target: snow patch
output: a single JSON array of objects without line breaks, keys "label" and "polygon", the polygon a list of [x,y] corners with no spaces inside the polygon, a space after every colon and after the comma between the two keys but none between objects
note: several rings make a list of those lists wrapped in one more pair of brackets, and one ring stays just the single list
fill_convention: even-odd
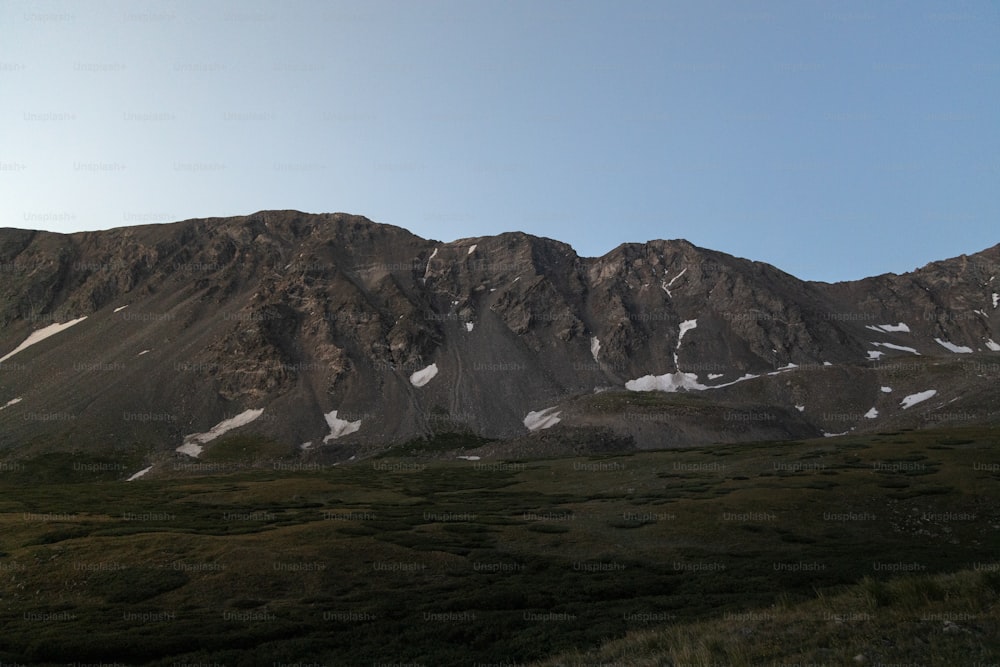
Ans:
[{"label": "snow patch", "polygon": [[601,344],[598,338],[596,336],[591,338],[591,342],[590,349],[593,359],[597,362]]},{"label": "snow patch", "polygon": [[916,404],[929,399],[936,395],[937,391],[933,389],[905,396],[901,403],[902,408],[906,409]]},{"label": "snow patch", "polygon": [[985,344],[992,351],[1000,351],[1000,344],[996,343],[992,339],[988,339]]},{"label": "snow patch", "polygon": [[825,366],[830,366],[834,365],[830,362],[826,361],[824,361],[822,365]]},{"label": "snow patch", "polygon": [[935,338],[934,340],[941,345],[950,351],[954,353],[972,353],[973,351],[970,347],[960,346],[954,344],[947,341],[944,341],[939,338]]},{"label": "snow patch", "polygon": [[203,450],[203,446],[193,443],[185,443],[174,450],[180,453],[185,454],[189,456],[197,458]]},{"label": "snow patch", "polygon": [[465,323],[466,332],[472,332],[474,328],[474,323],[473,322],[469,322]]},{"label": "snow patch", "polygon": [[73,326],[87,319],[87,315],[83,317],[63,323],[55,323],[35,331],[28,336],[17,348],[0,358],[0,362],[4,361],[34,344]]},{"label": "snow patch", "polygon": [[723,377],[724,374],[720,374],[710,373],[707,376],[709,380],[713,380],[718,378]]},{"label": "snow patch", "polygon": [[794,408],[800,412],[804,412],[805,410],[805,406],[803,405],[795,405]]},{"label": "snow patch", "polygon": [[473,455],[461,455],[456,457],[456,458],[464,460],[473,461],[478,461],[482,458],[481,457]]},{"label": "snow patch", "polygon": [[150,466],[137,472],[128,478],[126,481],[133,481],[140,478],[152,470],[153,466]]},{"label": "snow patch", "polygon": [[[625,382],[625,389],[632,391],[662,391],[671,393],[681,390],[694,390],[699,391],[727,387],[747,380],[754,379],[761,376],[748,373],[741,377],[727,383],[709,386],[699,383],[697,374],[678,371],[657,376],[651,374]],[[722,376],[717,374],[710,374],[709,379]]]},{"label": "snow patch", "polygon": [[542,410],[529,412],[525,417],[523,421],[525,427],[532,431],[549,428],[560,421],[559,415],[562,411],[551,413],[559,406],[554,406]]},{"label": "snow patch", "polygon": [[879,414],[876,408],[872,407],[870,410],[865,413],[864,417],[869,419],[873,419],[878,418]]},{"label": "snow patch", "polygon": [[882,356],[884,356],[884,353],[880,351],[867,351],[869,361],[870,360],[878,360]]},{"label": "snow patch", "polygon": [[469,247],[467,254],[467,255],[471,255],[476,249],[477,248],[477,244],[473,244],[473,245]]},{"label": "snow patch", "polygon": [[890,387],[886,386],[881,386],[880,388],[881,392],[886,393],[890,393],[894,390]]},{"label": "snow patch", "polygon": [[631,391],[651,391],[676,392],[680,390],[706,390],[707,386],[697,382],[698,376],[694,373],[683,373],[679,371],[656,376],[648,375],[625,382],[625,388]]},{"label": "snow patch", "polygon": [[198,456],[203,450],[202,445],[215,439],[227,432],[250,423],[259,417],[265,411],[261,409],[253,410],[251,409],[219,423],[206,432],[187,435],[184,439],[183,444],[174,451],[194,457]]},{"label": "snow patch", "polygon": [[361,419],[353,422],[337,418],[338,410],[334,410],[324,414],[324,418],[329,426],[331,433],[325,436],[323,440],[324,444],[330,441],[358,431],[361,425]]},{"label": "snow patch", "polygon": [[411,384],[416,387],[422,387],[437,375],[438,371],[436,363],[432,363],[432,364],[411,374],[410,379]]},{"label": "snow patch", "polygon": [[837,437],[846,435],[850,432],[848,431],[844,431],[846,432],[836,433],[832,433],[824,432],[822,433],[823,437]]},{"label": "snow patch", "polygon": [[437,254],[438,252],[438,248],[434,248],[433,252],[432,253],[429,257],[429,260],[434,258]]},{"label": "snow patch", "polygon": [[123,305],[125,306],[121,306],[114,309],[113,313],[116,313],[128,307],[128,305]]},{"label": "snow patch", "polygon": [[22,401],[23,400],[21,397],[17,397],[8,401],[7,403],[2,406],[0,406],[0,410],[2,410],[6,408],[16,404]]},{"label": "snow patch", "polygon": [[300,449],[304,451],[308,450],[313,447],[313,443],[312,441],[308,441],[300,445]]},{"label": "snow patch", "polygon": [[873,342],[872,344],[876,346],[889,348],[894,350],[910,352],[916,355],[920,356],[920,353],[911,347],[896,345],[891,343],[887,343]]},{"label": "snow patch", "polygon": [[996,293],[992,293],[992,298],[993,308],[996,309],[1000,303],[1000,294]]}]

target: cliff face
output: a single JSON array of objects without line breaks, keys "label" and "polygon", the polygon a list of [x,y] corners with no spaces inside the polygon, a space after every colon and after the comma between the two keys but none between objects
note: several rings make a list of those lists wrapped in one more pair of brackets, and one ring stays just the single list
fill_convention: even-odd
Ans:
[{"label": "cliff face", "polygon": [[[0,448],[119,444],[170,452],[186,437],[248,410],[264,410],[247,428],[294,447],[306,442],[336,458],[444,431],[467,432],[491,438],[522,438],[531,431],[604,434],[596,440],[651,446],[772,437],[800,437],[844,430],[948,422],[929,418],[926,408],[954,398],[968,421],[993,422],[995,371],[1000,361],[1000,247],[935,263],[914,272],[833,285],[801,281],[770,266],[695,247],[683,240],[622,245],[600,258],[581,258],[566,244],[517,232],[443,243],[419,238],[402,229],[350,215],[268,211],[245,217],[200,220],[68,235],[0,229],[0,356],[8,355],[41,329],[87,317],[0,361],[0,407],[0,427]],[[903,389],[881,390],[888,378],[914,389],[936,381],[942,388],[922,405],[923,421],[902,407]],[[660,418],[627,418],[640,396],[666,399],[670,393],[698,398],[697,411],[667,402],[656,409]],[[610,411],[592,401],[606,394],[626,401]],[[720,418],[757,411],[768,419]],[[879,417],[863,415],[880,404]]]}]

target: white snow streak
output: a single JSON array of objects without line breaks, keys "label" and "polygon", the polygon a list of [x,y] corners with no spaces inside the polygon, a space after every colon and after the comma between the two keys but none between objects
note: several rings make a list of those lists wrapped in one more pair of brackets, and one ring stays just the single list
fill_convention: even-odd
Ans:
[{"label": "white snow streak", "polygon": [[460,455],[455,458],[471,461],[477,461],[481,459],[481,457],[473,455]]},{"label": "white snow streak", "polygon": [[590,350],[593,358],[597,363],[601,344],[599,340],[596,336],[591,338]]},{"label": "white snow streak", "polygon": [[880,390],[884,393],[890,393],[894,390],[890,387],[886,386],[881,386]]},{"label": "white snow streak", "polygon": [[477,244],[473,244],[473,245],[469,247],[467,254],[467,255],[471,255],[476,249],[477,248]]},{"label": "white snow streak", "polygon": [[183,444],[175,450],[196,458],[203,450],[202,445],[215,439],[227,432],[245,425],[257,419],[265,411],[262,409],[244,411],[236,416],[219,423],[206,432],[187,435],[184,439]]},{"label": "white snow streak", "polygon": [[865,413],[864,417],[870,419],[876,419],[879,415],[878,410],[873,406],[869,411]]},{"label": "white snow streak", "polygon": [[422,387],[437,375],[438,371],[436,363],[432,363],[432,364],[411,374],[410,379],[411,384],[416,387]]},{"label": "white snow streak", "polygon": [[697,327],[697,318],[692,320],[686,320],[681,323],[679,329],[679,333],[677,347],[679,349],[683,338],[686,332],[693,329]]},{"label": "white snow streak", "polygon": [[17,397],[8,401],[7,403],[2,406],[0,406],[0,410],[2,410],[6,408],[16,404],[22,401],[23,400],[21,397]]},{"label": "white snow streak", "polygon": [[716,385],[709,387],[710,389],[721,388],[731,386],[743,381],[757,378],[760,376],[753,374],[748,373],[743,376],[731,382],[722,384]]},{"label": "white snow streak", "polygon": [[804,412],[805,410],[805,406],[803,405],[795,405],[794,408],[800,412]]},{"label": "white snow streak", "polygon": [[673,356],[675,368],[679,369],[679,360],[678,353],[684,336],[686,332],[697,327],[697,319],[685,320],[680,324],[677,344]]},{"label": "white snow streak", "polygon": [[973,351],[970,347],[960,346],[954,344],[947,341],[944,341],[939,338],[933,339],[942,346],[952,352],[957,353],[972,353]]},{"label": "white snow streak", "polygon": [[907,324],[900,322],[897,324],[866,325],[867,328],[884,333],[899,332],[904,332],[909,333],[910,329]]},{"label": "white snow streak", "polygon": [[121,306],[114,309],[113,313],[116,313],[128,307],[128,305],[123,305],[125,306]]},{"label": "white snow streak", "polygon": [[26,348],[68,328],[88,318],[84,315],[83,317],[63,323],[55,323],[33,332],[16,348],[4,356],[0,358],[0,362],[3,362]]},{"label": "white snow streak", "polygon": [[933,389],[905,396],[901,403],[902,408],[906,409],[916,404],[929,399],[936,395],[937,391]]},{"label": "white snow streak", "polygon": [[870,360],[878,360],[882,356],[884,356],[884,353],[880,351],[867,351],[869,361]]},{"label": "white snow streak", "polygon": [[873,342],[872,344],[876,346],[889,348],[895,350],[910,352],[916,355],[920,356],[920,353],[911,347],[896,345],[891,343],[887,343]]},{"label": "white snow streak", "polygon": [[993,308],[996,309],[1000,303],[1000,294],[996,293],[992,293],[992,298]]},{"label": "white snow streak", "polygon": [[988,339],[985,344],[992,351],[1000,351],[1000,344],[996,343],[992,339]]},{"label": "white snow streak", "polygon": [[532,431],[549,428],[560,421],[559,415],[561,411],[549,414],[559,406],[554,406],[542,410],[529,412],[525,417],[523,421],[525,427]]},{"label": "white snow streak", "polygon": [[133,481],[140,478],[152,470],[153,466],[151,466],[139,471],[128,478],[126,481]]},{"label": "white snow streak", "polygon": [[680,273],[668,282],[665,277],[661,282],[661,287],[668,296],[672,298],[672,294],[669,289],[672,284],[686,272],[686,267]]}]

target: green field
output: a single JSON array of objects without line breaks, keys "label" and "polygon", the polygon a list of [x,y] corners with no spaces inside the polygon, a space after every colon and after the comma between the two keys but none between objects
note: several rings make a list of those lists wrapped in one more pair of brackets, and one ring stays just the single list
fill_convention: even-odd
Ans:
[{"label": "green field", "polygon": [[105,662],[134,665],[311,663],[328,665],[623,664],[850,664],[861,653],[867,663],[977,664],[1000,660],[1000,447],[1000,434],[982,428],[647,452],[612,457],[500,462],[446,461],[388,457],[320,469],[271,466],[212,476],[173,475],[127,483],[83,457],[63,454],[3,465],[0,481],[0,663],[47,665]]}]

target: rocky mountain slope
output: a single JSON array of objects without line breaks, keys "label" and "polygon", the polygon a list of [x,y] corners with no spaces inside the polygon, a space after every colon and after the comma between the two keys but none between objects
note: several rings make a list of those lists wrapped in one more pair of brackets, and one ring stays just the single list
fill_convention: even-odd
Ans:
[{"label": "rocky mountain slope", "polygon": [[674,240],[622,245],[599,258],[582,258],[564,243],[517,232],[445,242],[422,239],[402,229],[351,215],[269,211],[243,217],[203,219],[68,235],[13,229],[0,229],[0,449],[14,457],[52,449],[137,450],[146,462],[195,458],[232,435],[254,434],[296,455],[337,461],[454,433],[499,441],[477,449],[482,457],[556,450],[678,446],[714,442],[811,437],[841,432],[1000,422],[1000,247],[931,264],[911,273],[833,284],[802,281],[773,267]]}]

